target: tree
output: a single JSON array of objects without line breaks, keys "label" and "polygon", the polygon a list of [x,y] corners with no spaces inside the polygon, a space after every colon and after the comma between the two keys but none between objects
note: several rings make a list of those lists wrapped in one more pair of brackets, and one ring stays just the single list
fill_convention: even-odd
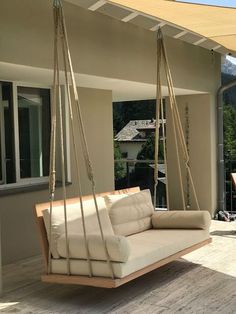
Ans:
[{"label": "tree", "polygon": [[[147,141],[143,144],[141,149],[138,154],[137,157],[138,160],[154,160],[155,158],[155,135],[153,134],[148,137]],[[135,170],[137,178],[138,177],[145,177],[147,174],[148,168],[149,170],[151,169],[149,163],[142,162],[137,162],[135,166]],[[159,152],[158,157],[159,155],[159,160],[163,160],[164,159],[163,148],[163,143],[161,142],[159,142]]]},{"label": "tree", "polygon": [[236,171],[236,161],[235,163],[236,157],[236,108],[230,104],[226,104],[228,105],[224,105],[224,152],[225,166],[226,182],[225,180],[226,188],[226,206],[230,208],[232,200],[231,199],[231,173]]},{"label": "tree", "polygon": [[225,105],[224,108],[224,153],[226,162],[230,160],[236,160],[236,108],[231,105]]},{"label": "tree", "polygon": [[133,101],[121,102],[117,102],[113,104],[113,126],[115,135],[131,120],[142,120],[151,119],[156,116],[155,115],[155,109],[156,107],[155,100],[143,100],[139,101]]},{"label": "tree", "polygon": [[115,180],[118,180],[124,178],[126,175],[126,170],[124,162],[118,161],[122,159],[122,155],[119,144],[118,142],[114,141],[114,156],[115,164],[114,168],[115,174]]},{"label": "tree", "polygon": [[[155,135],[153,134],[149,136],[147,140],[142,146],[142,147],[137,156],[137,159],[142,160],[154,160],[155,158]],[[163,143],[161,142],[159,142],[159,160],[163,160],[164,158]]]},{"label": "tree", "polygon": [[[135,171],[136,179],[140,181],[142,183],[139,185],[143,184],[143,188],[147,188],[151,190],[152,194],[154,190],[154,183],[153,179],[154,169],[149,163],[143,162],[137,162],[135,166]],[[152,135],[148,137],[146,142],[143,145],[137,156],[138,161],[139,160],[154,160],[155,158],[155,136],[153,133]],[[165,197],[165,188],[164,184],[160,184],[158,185],[157,194],[157,204],[162,204],[163,197]],[[163,141],[159,142],[159,155],[158,153],[159,158],[158,159],[159,161],[164,159],[164,158]]]},{"label": "tree", "polygon": [[[236,106],[236,87],[233,87],[228,90],[224,92],[223,96],[224,102],[233,106]],[[222,73],[221,77],[222,79],[222,84],[225,85],[225,84],[231,82],[229,81],[235,80],[236,76],[230,74]]]}]

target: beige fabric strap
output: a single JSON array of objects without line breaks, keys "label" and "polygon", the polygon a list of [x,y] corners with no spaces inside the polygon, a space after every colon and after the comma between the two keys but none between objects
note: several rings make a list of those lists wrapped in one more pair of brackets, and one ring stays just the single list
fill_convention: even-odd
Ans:
[{"label": "beige fabric strap", "polygon": [[64,13],[61,5],[59,9],[61,16],[61,31],[62,29],[61,37],[63,38],[65,46],[65,50],[70,74],[74,99],[76,117],[79,125],[79,129],[84,160],[86,165],[87,175],[91,183],[91,188],[94,201],[95,208],[99,226],[100,232],[107,258],[107,263],[111,273],[111,277],[114,278],[114,274],[112,266],[109,255],[107,249],[101,221],[96,198],[95,189],[95,183],[93,170],[92,165],[89,154],[88,145],[86,139],[85,132],[79,99],[76,84],[75,77],[73,69],[69,46],[65,20]]},{"label": "beige fabric strap", "polygon": [[79,153],[78,142],[77,140],[76,142],[76,135],[74,118],[71,99],[70,86],[69,82],[67,65],[66,54],[66,49],[64,37],[61,37],[62,43],[63,60],[64,66],[64,71],[66,86],[66,90],[68,103],[70,119],[71,123],[71,130],[73,147],[75,154],[76,170],[77,176],[78,190],[78,194],[80,202],[80,208],[82,220],[82,224],[84,240],[85,244],[86,252],[86,257],[88,262],[89,270],[89,276],[92,277],[92,266],[91,259],[89,254],[88,243],[86,226],[85,219],[83,203],[82,196],[82,191],[80,179],[80,165],[78,151]]},{"label": "beige fabric strap", "polygon": [[[88,177],[91,183],[91,189],[93,197],[101,236],[105,253],[106,251],[107,262],[112,278],[114,278],[114,274],[107,248],[101,222],[95,191],[95,183],[92,165],[89,154],[84,128],[82,116],[77,89],[75,79],[69,47],[63,8],[60,0],[54,0],[55,41],[54,70],[55,81],[53,94],[59,96],[54,98],[55,109],[57,100],[59,104],[60,126],[61,154],[63,156],[61,159],[63,190],[64,206],[65,230],[67,253],[67,273],[70,274],[69,246],[68,239],[66,201],[65,172],[63,135],[62,110],[60,102],[59,77],[58,41],[61,41],[63,57],[66,86],[69,110],[72,127],[72,137],[75,154],[77,172],[78,176],[78,188],[84,239],[86,245],[87,259],[89,267],[89,273],[92,277],[92,267],[88,249],[86,226],[83,204],[80,177],[78,149],[78,141],[75,137],[74,116],[75,113],[79,128],[79,135],[81,142],[82,151]],[[55,145],[52,144],[51,154],[50,189],[50,193],[54,198],[55,188]],[[67,72],[67,68],[69,70],[74,102],[71,101],[71,93],[70,84]],[[51,138],[54,139],[56,130],[52,124],[52,133]],[[53,206],[50,206],[50,224],[51,226],[52,208]],[[49,262],[51,259],[50,248],[49,253],[50,257]],[[55,122],[56,120],[56,112],[55,114]],[[51,267],[50,265],[49,271],[51,271]],[[50,242],[52,240],[50,235]]]},{"label": "beige fabric strap", "polygon": [[159,150],[159,138],[160,118],[160,105],[162,101],[161,82],[161,75],[160,77],[161,65],[162,55],[160,47],[160,42],[161,41],[157,40],[157,63],[156,90],[156,118],[155,139],[155,156],[154,160],[155,164],[154,173],[154,208],[156,208],[157,187],[158,185],[158,168],[159,164],[158,160]]},{"label": "beige fabric strap", "polygon": [[[184,185],[181,170],[180,155],[180,151],[178,143],[177,124],[176,126],[175,103],[176,105],[174,90],[172,78],[171,74],[167,57],[167,55],[164,44],[163,36],[161,32],[161,30],[160,29],[158,33],[159,35],[161,48],[163,56],[163,63],[167,81],[168,89],[170,104],[170,110],[172,122],[174,137],[175,148],[176,152],[177,162],[178,173],[180,185],[180,189],[182,202],[183,209],[186,210],[186,206],[184,189]],[[177,110],[178,112],[178,107]]]},{"label": "beige fabric strap", "polygon": [[[160,74],[161,62],[163,59],[163,66],[167,81],[168,90],[169,94],[170,108],[170,112],[172,121],[175,147],[177,155],[177,163],[181,194],[183,209],[186,210],[186,206],[184,188],[183,180],[181,172],[180,155],[180,148],[183,155],[185,166],[188,173],[193,192],[193,194],[197,209],[200,210],[200,208],[194,183],[193,179],[189,165],[189,156],[187,147],[182,126],[179,113],[178,107],[175,95],[173,82],[170,70],[166,49],[161,29],[159,29],[158,34],[157,55],[160,60],[157,60],[157,106],[160,103],[162,114],[163,112],[163,107],[161,99],[161,79]],[[155,145],[155,152],[157,152],[155,155],[155,171],[154,176],[155,186],[157,185],[158,169],[158,138],[156,138]],[[169,204],[168,180],[167,182],[167,199]],[[166,157],[166,144],[164,150],[165,159],[165,163],[167,166]],[[159,107],[157,109],[156,119],[159,118]],[[168,170],[166,167],[166,174],[168,177]],[[156,131],[156,136],[159,135],[159,131]]]},{"label": "beige fabric strap", "polygon": [[57,50],[58,26],[58,15],[54,10],[54,67],[53,86],[53,90],[51,110],[51,127],[50,150],[50,158],[49,183],[50,205],[50,210],[49,233],[49,241],[48,264],[48,273],[51,273],[51,259],[52,225],[52,220],[53,204],[55,192],[55,179],[56,171],[55,162],[56,140],[56,128],[57,120],[56,118],[57,114],[56,110],[57,106],[56,107],[57,97],[57,72],[58,54]]},{"label": "beige fabric strap", "polygon": [[170,82],[170,86],[173,102],[176,123],[178,134],[180,140],[182,151],[184,155],[185,166],[188,172],[193,192],[193,196],[195,201],[196,208],[200,211],[200,207],[198,199],[194,182],[190,167],[189,166],[189,156],[187,147],[184,135],[183,127],[182,126],[178,109],[178,107],[175,95],[174,90],[173,82],[171,74],[168,60],[164,41],[162,39],[162,42],[163,50],[166,61],[166,70],[168,74],[169,79],[167,80]]},{"label": "beige fabric strap", "polygon": [[69,250],[67,220],[66,197],[65,169],[64,152],[64,143],[62,113],[61,99],[60,92],[60,82],[59,61],[58,46],[59,42],[58,40],[60,32],[59,25],[60,20],[60,16],[58,10],[54,6],[54,70],[53,93],[52,112],[51,135],[50,167],[49,183],[50,197],[50,215],[49,238],[49,262],[48,273],[51,273],[51,252],[52,230],[52,222],[53,202],[55,194],[56,176],[56,136],[57,114],[57,104],[58,102],[59,116],[60,145],[61,157],[62,185],[63,195],[64,216],[65,224],[66,249],[67,255],[66,259],[67,261],[67,274],[70,275],[70,269]]},{"label": "beige fabric strap", "polygon": [[156,201],[158,181],[158,165],[159,141],[160,140],[159,136],[160,122],[159,122],[161,119],[161,124],[163,140],[164,162],[165,166],[166,188],[167,209],[169,209],[169,200],[168,177],[168,170],[167,159],[166,140],[166,136],[164,120],[164,107],[162,94],[161,87],[161,71],[162,57],[161,42],[159,39],[159,34],[158,32],[157,43],[157,71],[156,98],[156,118],[155,141],[155,157],[154,180],[154,208],[156,208]]},{"label": "beige fabric strap", "polygon": [[164,161],[165,169],[166,187],[166,193],[167,207],[168,211],[170,208],[169,203],[170,205],[169,198],[169,194],[168,177],[168,171],[167,156],[166,139],[166,129],[165,120],[166,122],[164,115],[164,108],[163,99],[161,99],[161,113],[162,129],[163,143]]}]

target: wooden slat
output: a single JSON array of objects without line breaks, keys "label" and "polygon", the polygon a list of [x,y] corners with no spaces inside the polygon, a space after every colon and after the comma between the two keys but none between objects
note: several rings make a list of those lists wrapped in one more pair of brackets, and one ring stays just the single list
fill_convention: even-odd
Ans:
[{"label": "wooden slat", "polygon": [[43,282],[51,283],[66,284],[82,285],[99,287],[108,288],[115,288],[120,286],[145,274],[150,272],[175,260],[212,242],[211,238],[208,239],[176,253],[168,257],[150,265],[131,274],[120,279],[113,279],[102,277],[92,277],[69,275],[71,276],[53,274],[47,275],[43,275],[41,278]]},{"label": "wooden slat", "polygon": [[42,252],[43,259],[45,266],[46,271],[48,267],[48,255],[49,245],[47,237],[46,229],[44,224],[43,217],[41,216],[37,217],[36,216],[37,222],[38,232],[40,243],[41,250]]},{"label": "wooden slat", "polygon": [[117,287],[116,283],[116,279],[107,278],[103,277],[91,277],[91,278],[84,276],[77,276],[73,275],[69,276],[65,275],[49,274],[51,275],[42,275],[41,278],[42,281],[48,283],[66,284],[75,285],[81,285],[98,287],[105,288],[113,288]]},{"label": "wooden slat", "polygon": [[94,11],[98,10],[100,7],[106,4],[107,0],[99,0],[97,1],[92,5],[89,7],[88,8],[89,10]]}]

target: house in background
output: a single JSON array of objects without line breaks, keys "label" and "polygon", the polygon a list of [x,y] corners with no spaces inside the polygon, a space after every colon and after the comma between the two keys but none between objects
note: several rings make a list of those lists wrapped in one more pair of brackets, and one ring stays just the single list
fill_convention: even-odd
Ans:
[{"label": "house in background", "polygon": [[[118,133],[115,138],[115,141],[119,143],[119,145],[122,155],[122,161],[117,160],[116,162],[122,163],[126,169],[126,177],[120,180],[115,181],[118,188],[124,188],[128,186],[134,186],[138,185],[145,189],[150,189],[151,193],[153,194],[154,161],[153,158],[145,158],[145,160],[138,160],[138,154],[149,138],[155,136],[156,122],[155,118],[150,120],[132,120],[123,128]],[[166,182],[165,175],[165,166],[163,163],[159,163],[158,167],[159,179],[159,184],[157,196],[157,200],[156,204],[160,207],[166,207],[166,199],[165,186]],[[159,139],[163,141],[162,132],[162,119],[159,122]],[[163,123],[166,124],[166,120],[164,118]]]},{"label": "house in background", "polygon": [[[132,120],[122,129],[121,129],[115,137],[115,141],[117,141],[121,150],[122,154],[122,157],[126,159],[137,159],[137,156],[142,147],[149,137],[154,135],[155,134],[156,122],[153,118],[152,120]],[[160,134],[160,138],[162,136],[161,132],[161,128],[159,130]],[[162,122],[160,119],[160,126]]]}]

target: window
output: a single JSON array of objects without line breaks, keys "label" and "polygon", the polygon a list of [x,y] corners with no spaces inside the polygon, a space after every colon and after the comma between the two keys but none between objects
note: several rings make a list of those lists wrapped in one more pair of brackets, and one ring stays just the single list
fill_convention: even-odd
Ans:
[{"label": "window", "polygon": [[14,141],[14,133],[13,110],[13,100],[12,83],[1,83],[0,94],[0,141],[1,151],[0,166],[1,164],[0,173],[0,180],[1,184],[12,183],[16,182],[15,161],[14,154],[15,156]]},{"label": "window", "polygon": [[19,86],[10,82],[0,82],[0,185],[2,186],[37,182],[46,181],[49,173],[50,130],[50,88],[40,88],[23,86]]},{"label": "window", "polygon": [[48,176],[49,170],[50,128],[50,91],[46,89],[23,87],[17,87],[18,111],[19,142],[20,164],[20,178],[27,178]]}]

